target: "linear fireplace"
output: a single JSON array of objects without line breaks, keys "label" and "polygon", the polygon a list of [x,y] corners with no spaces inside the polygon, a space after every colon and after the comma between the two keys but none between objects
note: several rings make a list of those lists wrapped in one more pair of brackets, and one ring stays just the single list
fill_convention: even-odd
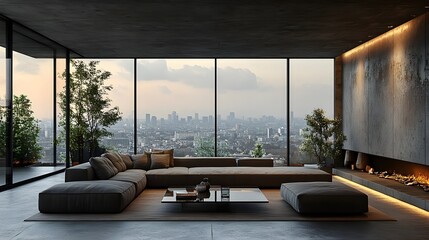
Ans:
[{"label": "linear fireplace", "polygon": [[333,171],[334,174],[351,180],[380,192],[411,204],[423,209],[429,211],[429,166],[378,156],[364,154],[364,158],[360,153],[359,159],[364,159],[364,166],[357,161],[359,153],[355,152],[349,151],[346,154],[345,167],[336,167]]}]

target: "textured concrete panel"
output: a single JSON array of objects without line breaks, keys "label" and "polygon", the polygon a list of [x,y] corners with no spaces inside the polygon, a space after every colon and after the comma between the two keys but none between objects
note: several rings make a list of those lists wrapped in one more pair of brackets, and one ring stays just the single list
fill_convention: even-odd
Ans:
[{"label": "textured concrete panel", "polygon": [[429,45],[425,46],[425,17],[423,15],[373,40],[358,47],[343,55],[343,117],[344,121],[343,128],[349,139],[344,146],[347,149],[422,164],[429,164],[429,142],[427,138],[429,134],[429,89],[424,70],[425,62],[425,48],[429,50]]},{"label": "textured concrete panel", "polygon": [[424,82],[424,64],[425,58],[424,54],[425,48],[424,42],[425,36],[425,20],[423,16],[395,30],[394,35],[394,107],[394,158],[417,163],[425,164],[426,146],[425,137],[426,133],[425,129],[426,125],[426,88]]},{"label": "textured concrete panel", "polygon": [[393,156],[393,138],[394,134],[393,123],[394,106],[393,102],[394,98],[393,85],[394,85],[393,66],[393,37],[388,37],[384,38],[381,38],[367,47],[368,53],[368,57],[366,63],[366,75],[368,86],[368,143],[369,153],[392,158]]},{"label": "textured concrete panel", "polygon": [[344,57],[343,82],[344,80],[343,88],[344,92],[343,103],[343,108],[344,124],[343,126],[344,132],[348,139],[345,143],[345,149],[349,149],[360,152],[368,152],[368,111],[367,107],[368,105],[367,98],[368,100],[367,81],[365,75],[366,69],[365,64],[367,56],[366,49],[360,49],[359,51],[355,51],[352,55]]}]

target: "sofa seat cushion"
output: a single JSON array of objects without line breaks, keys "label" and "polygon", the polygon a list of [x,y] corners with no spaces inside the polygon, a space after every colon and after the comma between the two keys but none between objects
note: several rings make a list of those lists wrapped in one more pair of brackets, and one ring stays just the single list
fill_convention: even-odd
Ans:
[{"label": "sofa seat cushion", "polygon": [[297,182],[293,183],[285,183],[281,185],[281,197],[292,206],[297,212],[305,214],[356,214],[368,212],[368,199],[367,195],[355,189],[338,182]]},{"label": "sofa seat cushion", "polygon": [[109,180],[96,180],[92,181],[86,181],[68,182],[55,185],[39,193],[39,211],[43,213],[114,213],[121,212],[134,199],[136,190],[134,184],[129,182]]},{"label": "sofa seat cushion", "polygon": [[198,184],[204,177],[208,177],[211,184],[235,187],[249,187],[272,188],[279,188],[282,183],[289,182],[294,182],[301,181],[299,182],[318,181],[332,181],[332,176],[324,171],[317,169],[312,169],[301,167],[198,167],[194,168],[189,168],[189,180],[191,184]]},{"label": "sofa seat cushion", "polygon": [[136,188],[136,196],[137,196],[143,191],[146,186],[147,182],[146,175],[145,176],[146,171],[138,169],[130,169],[124,172],[120,172],[111,178],[110,179],[110,180],[121,181],[130,182],[134,184]]},{"label": "sofa seat cushion", "polygon": [[188,182],[188,176],[189,170],[185,167],[174,167],[172,168],[153,169],[146,172],[148,187],[157,188],[163,188],[175,186],[185,186],[189,185]]}]

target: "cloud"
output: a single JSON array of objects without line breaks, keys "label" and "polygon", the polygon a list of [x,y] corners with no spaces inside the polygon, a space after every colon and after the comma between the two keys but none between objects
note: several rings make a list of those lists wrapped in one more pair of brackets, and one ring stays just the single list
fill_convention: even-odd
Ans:
[{"label": "cloud", "polygon": [[19,72],[27,74],[35,75],[39,74],[40,70],[39,63],[36,63],[28,57],[24,57],[20,55],[16,55],[14,67],[14,71],[17,72]]},{"label": "cloud", "polygon": [[220,68],[218,74],[218,85],[221,90],[245,90],[254,89],[258,88],[258,83],[256,75],[248,69],[235,68],[229,67],[224,68]]},{"label": "cloud", "polygon": [[169,95],[173,93],[172,92],[167,86],[159,86],[158,89],[161,93]]},{"label": "cloud", "polygon": [[[180,82],[191,86],[195,88],[214,88],[214,69],[195,65],[186,65],[182,68],[178,69],[168,69],[167,62],[166,60],[157,60],[153,61],[149,61],[139,62],[138,67],[138,80],[148,81],[165,80],[173,82]],[[223,91],[228,90],[241,90],[258,89],[258,78],[254,73],[247,69],[227,67],[218,69],[218,85]]]},{"label": "cloud", "polygon": [[137,72],[138,78],[136,79],[141,80],[170,80],[169,77],[169,71],[167,67],[167,64],[165,60],[157,60],[153,61],[138,61]]}]

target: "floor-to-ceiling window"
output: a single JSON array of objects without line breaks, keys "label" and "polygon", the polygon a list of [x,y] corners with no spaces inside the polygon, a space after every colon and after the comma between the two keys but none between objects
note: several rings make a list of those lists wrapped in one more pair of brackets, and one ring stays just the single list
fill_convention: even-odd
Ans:
[{"label": "floor-to-ceiling window", "polygon": [[263,156],[275,159],[278,165],[283,165],[287,157],[286,152],[287,139],[286,130],[286,108],[287,104],[286,71],[286,59],[217,59],[217,82],[218,86],[217,91],[218,100],[217,104],[218,114],[217,122],[218,144],[218,155],[235,156],[251,156],[256,144],[262,144],[264,151]]},{"label": "floor-to-ceiling window", "polygon": [[319,108],[323,109],[327,117],[333,118],[334,106],[334,59],[290,59],[290,120],[291,124],[290,129],[290,165],[309,163],[314,163],[315,161],[299,151],[299,147],[303,139],[302,132],[306,125],[305,118],[307,114],[311,114],[314,109]]},{"label": "floor-to-ceiling window", "polygon": [[6,71],[6,29],[5,22],[0,18],[0,139],[0,182],[0,186],[5,185],[6,175],[6,148],[5,144],[7,139],[6,136],[6,121],[5,117],[6,103]]},{"label": "floor-to-ceiling window", "polygon": [[159,148],[174,148],[174,156],[214,156],[214,123],[215,119],[214,112],[214,77],[214,59],[139,59],[137,63],[137,114],[138,118],[137,135],[138,140],[137,151],[141,152]]},{"label": "floor-to-ceiling window", "polygon": [[53,165],[54,154],[53,149],[54,140],[53,135],[53,62],[54,50],[34,40],[18,29],[14,29],[13,42],[13,109],[14,127],[13,152],[14,182],[18,182],[37,175],[45,173],[40,169],[33,168],[31,174],[26,167],[30,166]]}]

